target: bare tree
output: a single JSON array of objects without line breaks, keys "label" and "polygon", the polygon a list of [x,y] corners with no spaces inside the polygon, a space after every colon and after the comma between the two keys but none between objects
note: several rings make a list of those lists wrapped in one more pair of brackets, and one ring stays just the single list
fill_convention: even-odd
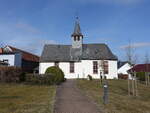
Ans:
[{"label": "bare tree", "polygon": [[135,82],[134,81],[135,85],[135,96],[138,96],[138,85],[137,78],[136,74],[137,76],[136,72],[134,72]]},{"label": "bare tree", "polygon": [[[128,62],[132,65],[135,65],[137,62],[138,58],[136,54],[135,53],[135,49],[133,43],[132,45],[130,41],[129,40],[129,45],[126,47],[125,48],[126,58]],[[129,75],[128,78],[128,95],[130,95],[132,91],[132,95],[137,96],[138,89],[137,88],[137,81],[136,72],[133,72],[131,73],[132,77],[131,84],[130,82]]]},{"label": "bare tree", "polygon": [[145,58],[144,61],[145,59],[144,63],[146,64],[146,67],[145,71],[146,69],[145,76],[145,81],[146,85],[149,85],[150,79],[149,78],[149,74],[148,70],[150,67],[149,68],[150,58],[148,52],[146,52],[145,54]]},{"label": "bare tree", "polygon": [[150,57],[147,51],[145,54],[144,64],[145,63],[147,64],[150,63]]},{"label": "bare tree", "polygon": [[131,93],[130,88],[130,83],[129,74],[128,76],[128,94],[130,97],[130,91]]},{"label": "bare tree", "polygon": [[132,45],[130,41],[129,40],[129,44],[126,48],[125,46],[126,59],[130,64],[136,64],[138,60],[138,58],[136,54],[135,53],[135,48],[133,44]]}]

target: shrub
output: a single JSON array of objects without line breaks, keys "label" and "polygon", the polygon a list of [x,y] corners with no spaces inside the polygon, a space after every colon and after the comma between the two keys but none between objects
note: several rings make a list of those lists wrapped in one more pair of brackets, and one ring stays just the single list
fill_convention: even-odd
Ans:
[{"label": "shrub", "polygon": [[91,75],[88,75],[88,78],[91,82],[93,79]]},{"label": "shrub", "polygon": [[136,74],[137,78],[141,81],[145,81],[145,72],[137,72]]},{"label": "shrub", "polygon": [[22,72],[21,68],[15,67],[0,67],[0,82],[9,82],[7,83],[12,82],[19,82],[20,80],[20,76]]},{"label": "shrub", "polygon": [[45,85],[49,85],[60,84],[60,81],[59,83],[57,82],[56,81],[56,76],[51,74],[27,74],[26,77],[26,82],[24,83],[31,84]]},{"label": "shrub", "polygon": [[53,75],[47,74],[42,75],[36,74],[27,74],[26,77],[26,83],[28,84],[32,84],[45,85],[50,85],[54,84],[53,81],[53,77],[54,79]]},{"label": "shrub", "polygon": [[26,73],[24,72],[23,71],[20,75],[19,80],[20,78],[20,82],[25,82],[26,80]]},{"label": "shrub", "polygon": [[51,78],[53,83],[55,84],[59,84],[65,80],[64,78],[64,74],[62,70],[58,67],[57,66],[53,66],[48,68],[47,69],[45,73],[46,74],[50,74],[54,76]]}]

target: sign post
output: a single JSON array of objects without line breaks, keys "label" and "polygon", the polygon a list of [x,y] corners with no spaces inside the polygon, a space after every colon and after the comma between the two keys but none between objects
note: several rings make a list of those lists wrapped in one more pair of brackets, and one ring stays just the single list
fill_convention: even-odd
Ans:
[{"label": "sign post", "polygon": [[103,86],[103,102],[104,104],[108,104],[108,84],[105,80],[105,82]]}]

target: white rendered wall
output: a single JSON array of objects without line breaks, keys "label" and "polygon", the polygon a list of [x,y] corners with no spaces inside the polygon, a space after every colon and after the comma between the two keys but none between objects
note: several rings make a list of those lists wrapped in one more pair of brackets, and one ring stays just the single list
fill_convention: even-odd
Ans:
[{"label": "white rendered wall", "polygon": [[74,72],[76,73],[70,73],[70,63],[68,62],[62,62],[64,63],[59,63],[59,67],[63,70],[66,78],[70,78],[70,79],[74,78],[78,78],[81,74],[81,68],[82,70],[81,66],[82,66],[81,62],[75,62],[74,65]]},{"label": "white rendered wall", "polygon": [[[81,68],[80,70],[81,64],[82,63],[78,62],[74,63],[75,71],[75,73],[70,73],[70,63],[68,62],[59,62],[59,68],[61,68],[62,69],[64,73],[66,78],[78,78],[78,77],[81,73]],[[40,63],[39,69],[39,73],[42,74],[44,74],[47,68],[53,66],[54,66],[55,63],[53,62],[49,62],[51,63]]]},{"label": "white rendered wall", "polygon": [[[82,70],[83,74],[82,74],[81,78],[86,78],[89,73],[90,76],[91,74],[93,78],[95,78],[99,79],[100,77],[100,71],[102,68],[100,66],[100,61],[98,60],[82,60]],[[113,61],[107,60],[108,62],[108,74],[105,74],[105,76],[109,79],[118,78],[117,73],[117,61]],[[97,74],[93,74],[93,61],[97,61],[99,66],[98,67],[98,73]],[[103,76],[103,73],[102,74]]]},{"label": "white rendered wall", "polygon": [[111,79],[118,78],[117,69],[117,61],[110,61],[109,59],[109,73],[110,74],[106,75],[108,79]]},{"label": "white rendered wall", "polygon": [[55,65],[54,64],[53,62],[48,62],[50,63],[40,63],[39,66],[39,74],[44,74],[47,68]]},{"label": "white rendered wall", "polygon": [[[70,73],[70,63],[68,62],[59,62],[59,66],[63,71],[65,75],[65,77],[69,79],[74,78],[87,78],[87,76],[88,74],[92,76],[94,78],[99,79],[100,77],[100,68],[99,66],[98,72],[97,74],[93,74],[93,61],[98,61],[99,64],[100,61],[98,60],[83,60],[80,62],[75,62],[74,66],[75,68],[75,73]],[[107,76],[108,79],[118,78],[117,73],[117,61],[108,61],[109,65],[109,73],[104,76]],[[53,64],[55,63],[51,62],[49,63],[40,63],[39,72],[40,74],[44,74],[47,68],[55,65]]]},{"label": "white rendered wall", "polygon": [[10,66],[14,66],[15,64],[15,55],[13,54],[3,54],[5,55],[1,54],[0,56],[0,60],[3,61],[4,60],[8,60],[8,62]]},{"label": "white rendered wall", "polygon": [[15,53],[17,54],[2,54],[0,55],[0,59],[1,61],[6,60],[8,60],[9,66],[14,66],[21,67],[21,62],[22,64],[21,59],[21,54],[19,53]]}]

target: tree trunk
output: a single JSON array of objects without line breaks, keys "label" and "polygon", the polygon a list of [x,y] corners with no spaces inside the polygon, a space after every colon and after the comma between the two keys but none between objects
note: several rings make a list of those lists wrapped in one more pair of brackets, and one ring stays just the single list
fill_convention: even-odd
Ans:
[{"label": "tree trunk", "polygon": [[136,72],[134,72],[135,80],[135,96],[138,96],[138,86],[137,81]]},{"label": "tree trunk", "polygon": [[145,74],[145,83],[147,86],[147,80],[146,71]]},{"label": "tree trunk", "polygon": [[148,82],[147,80],[148,85],[150,85],[150,76],[149,78],[150,74],[149,72],[147,75]]},{"label": "tree trunk", "polygon": [[129,74],[128,77],[128,94],[130,97],[130,83]]},{"label": "tree trunk", "polygon": [[134,82],[134,77],[132,77],[132,95],[134,96],[135,95],[135,91]]},{"label": "tree trunk", "polygon": [[100,75],[100,79],[101,85],[103,84],[103,80],[101,79],[103,79],[102,75]]}]

